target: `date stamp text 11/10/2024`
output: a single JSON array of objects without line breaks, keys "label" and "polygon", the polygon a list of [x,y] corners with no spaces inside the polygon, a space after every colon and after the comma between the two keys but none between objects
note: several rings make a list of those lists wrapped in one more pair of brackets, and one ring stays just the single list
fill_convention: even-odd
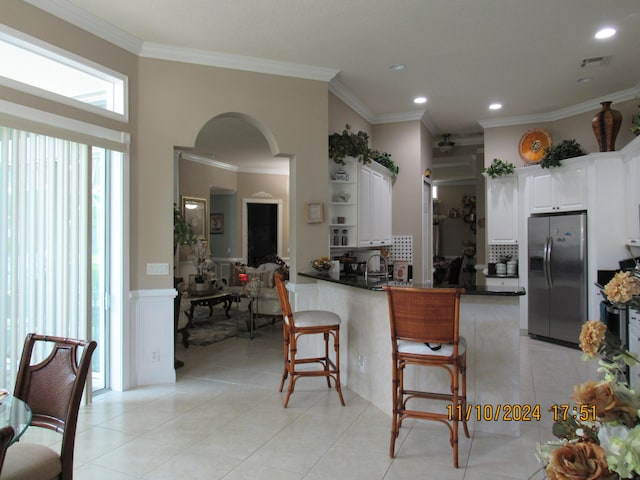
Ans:
[{"label": "date stamp text 11/10/2024", "polygon": [[[540,421],[542,417],[540,404],[514,404],[478,405],[468,404],[455,406],[447,405],[447,410],[448,420],[453,420],[455,415],[461,421],[469,421],[473,420],[480,421]],[[554,404],[547,410],[551,413],[554,422],[560,422],[572,419],[580,421],[587,421],[591,422],[596,420],[596,410],[595,405],[586,405],[574,406],[567,404]]]}]

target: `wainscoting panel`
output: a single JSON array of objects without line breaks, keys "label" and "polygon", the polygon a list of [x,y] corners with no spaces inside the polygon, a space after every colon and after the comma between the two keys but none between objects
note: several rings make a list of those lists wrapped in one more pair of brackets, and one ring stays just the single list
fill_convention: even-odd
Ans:
[{"label": "wainscoting panel", "polygon": [[131,322],[129,328],[132,361],[130,376],[132,384],[131,389],[141,385],[165,383],[175,383],[176,378],[174,367],[174,299],[177,294],[176,289],[163,289],[161,290],[146,290],[132,291],[130,295],[131,315]]}]

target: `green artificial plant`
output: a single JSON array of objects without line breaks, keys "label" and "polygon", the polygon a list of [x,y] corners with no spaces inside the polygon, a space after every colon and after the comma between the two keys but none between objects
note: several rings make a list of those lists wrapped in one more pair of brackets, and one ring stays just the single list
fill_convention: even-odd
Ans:
[{"label": "green artificial plant", "polygon": [[485,173],[492,178],[496,178],[502,176],[513,174],[515,170],[515,165],[509,162],[505,162],[499,158],[494,158],[490,166],[483,169],[483,173]]},{"label": "green artificial plant", "polygon": [[175,202],[173,205],[174,209],[174,238],[173,242],[174,252],[174,257],[177,252],[178,247],[181,245],[194,245],[197,240],[192,227],[186,220]]},{"label": "green artificial plant", "polygon": [[581,148],[580,144],[574,139],[572,140],[564,140],[558,144],[552,145],[545,149],[545,154],[541,160],[540,163],[541,168],[559,167],[561,163],[561,160],[585,155],[585,152]]},{"label": "green artificial plant", "polygon": [[351,132],[351,127],[347,124],[342,133],[334,133],[329,135],[329,157],[337,163],[344,165],[344,158],[349,157],[356,158],[364,164],[369,164],[372,160],[388,169],[394,176],[398,174],[399,168],[391,158],[390,154],[386,152],[381,152],[369,148],[368,143],[369,138],[367,133],[362,131],[355,133]]}]

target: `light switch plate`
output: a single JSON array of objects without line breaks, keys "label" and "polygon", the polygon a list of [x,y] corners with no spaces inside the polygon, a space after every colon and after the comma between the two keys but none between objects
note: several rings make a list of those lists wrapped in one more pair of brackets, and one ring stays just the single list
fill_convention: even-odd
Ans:
[{"label": "light switch plate", "polygon": [[148,263],[146,266],[147,275],[169,275],[169,267],[168,263]]}]

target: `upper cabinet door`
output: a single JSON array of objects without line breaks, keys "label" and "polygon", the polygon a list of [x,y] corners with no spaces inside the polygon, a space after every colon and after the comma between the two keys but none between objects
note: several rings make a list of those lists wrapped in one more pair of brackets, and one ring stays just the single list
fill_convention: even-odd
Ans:
[{"label": "upper cabinet door", "polygon": [[530,209],[531,213],[545,213],[554,211],[553,194],[553,179],[550,172],[546,171],[535,175],[530,178],[530,190],[531,194],[530,201]]},{"label": "upper cabinet door", "polygon": [[530,184],[530,213],[550,213],[583,210],[587,209],[587,167],[584,165],[554,167],[533,175],[529,178]]},{"label": "upper cabinet door", "polygon": [[511,176],[501,177],[495,179],[487,178],[487,238],[488,244],[513,244],[518,243],[518,178],[514,175]]},{"label": "upper cabinet door", "polygon": [[361,168],[359,173],[358,198],[358,246],[370,246],[372,240],[371,217],[370,213],[371,209],[370,203],[372,194],[372,172],[365,168]]},{"label": "upper cabinet door", "polygon": [[381,244],[392,244],[391,225],[391,184],[390,177],[373,171],[372,176],[372,205],[373,209],[371,213],[372,239]]},{"label": "upper cabinet door", "polygon": [[554,175],[555,183],[555,203],[557,211],[568,211],[583,210],[587,208],[587,170],[585,166],[559,171]]},{"label": "upper cabinet door", "polygon": [[365,166],[360,168],[358,206],[358,246],[366,247],[392,244],[391,225],[391,181],[390,176]]}]

